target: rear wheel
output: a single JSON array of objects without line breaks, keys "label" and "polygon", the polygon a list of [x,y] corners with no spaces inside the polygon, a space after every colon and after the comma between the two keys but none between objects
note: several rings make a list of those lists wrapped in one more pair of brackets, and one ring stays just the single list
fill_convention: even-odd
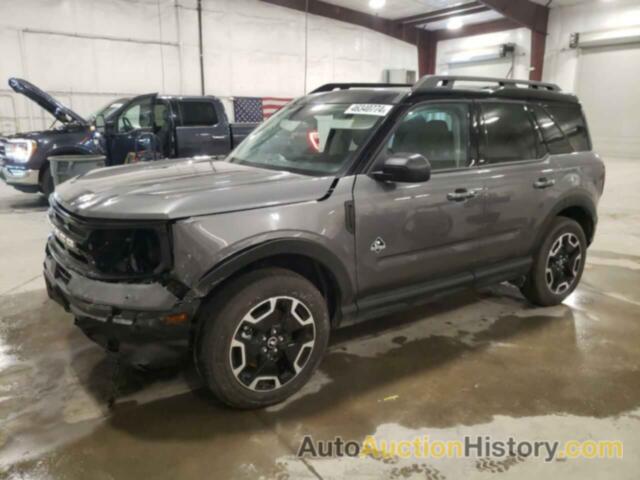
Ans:
[{"label": "rear wheel", "polygon": [[521,290],[525,297],[534,304],[542,306],[558,305],[575,290],[580,280],[585,266],[587,242],[585,234],[581,226],[574,220],[564,217],[558,217],[552,224],[548,234],[537,254],[531,269]]},{"label": "rear wheel", "polygon": [[198,356],[201,370],[208,386],[219,399],[228,405],[239,408],[257,408],[280,402],[299,390],[308,380],[319,363],[326,349],[329,336],[329,318],[324,298],[314,285],[302,276],[288,270],[276,268],[266,268],[249,273],[238,278],[220,292],[204,306],[200,315],[200,321],[204,323]]}]

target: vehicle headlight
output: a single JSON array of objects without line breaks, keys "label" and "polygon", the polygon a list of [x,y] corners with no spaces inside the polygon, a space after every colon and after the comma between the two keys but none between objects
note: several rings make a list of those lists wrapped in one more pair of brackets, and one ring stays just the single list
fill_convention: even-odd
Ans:
[{"label": "vehicle headlight", "polygon": [[37,141],[31,140],[15,139],[17,140],[9,140],[5,146],[5,157],[8,159],[18,163],[24,163],[28,162],[37,148]]}]

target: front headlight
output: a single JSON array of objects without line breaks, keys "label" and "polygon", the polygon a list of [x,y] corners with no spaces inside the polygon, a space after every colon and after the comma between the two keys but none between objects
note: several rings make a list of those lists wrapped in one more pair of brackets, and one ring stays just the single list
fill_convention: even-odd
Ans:
[{"label": "front headlight", "polygon": [[37,142],[33,140],[19,139],[9,140],[5,146],[5,157],[8,159],[18,163],[24,163],[28,162],[37,148]]}]

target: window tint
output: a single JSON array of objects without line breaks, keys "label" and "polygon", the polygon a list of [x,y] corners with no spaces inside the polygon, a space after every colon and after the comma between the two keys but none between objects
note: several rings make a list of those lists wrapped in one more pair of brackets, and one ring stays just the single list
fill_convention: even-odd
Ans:
[{"label": "window tint", "polygon": [[581,109],[578,105],[546,105],[545,107],[568,138],[571,145],[575,151],[587,151],[591,149],[589,138],[587,132],[586,125],[582,114]]},{"label": "window tint", "polygon": [[180,103],[180,106],[182,114],[182,126],[212,126],[218,123],[218,121],[214,105],[210,102],[192,101],[185,101]]},{"label": "window tint", "polygon": [[483,122],[485,131],[484,152],[484,159],[490,163],[497,163],[526,160],[539,158],[543,150],[529,114],[522,104],[512,103],[486,104],[482,103]]},{"label": "window tint", "polygon": [[469,107],[465,104],[436,104],[416,108],[409,112],[400,123],[388,144],[384,157],[387,158],[395,153],[419,153],[429,160],[433,171],[440,170],[466,167],[469,163]]},{"label": "window tint", "polygon": [[118,120],[117,128],[119,132],[126,132],[138,129],[147,128],[151,128],[153,125],[152,98],[144,98],[130,105],[120,116]]},{"label": "window tint", "polygon": [[569,142],[558,126],[542,107],[536,105],[531,107],[543,138],[551,154],[563,154],[573,152],[573,149]]}]

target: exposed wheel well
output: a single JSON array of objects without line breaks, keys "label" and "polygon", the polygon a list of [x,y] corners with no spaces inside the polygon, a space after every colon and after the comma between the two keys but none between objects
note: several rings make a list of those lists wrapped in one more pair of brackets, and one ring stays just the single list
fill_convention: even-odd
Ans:
[{"label": "exposed wheel well", "polygon": [[258,260],[245,266],[228,277],[214,288],[208,295],[213,296],[225,286],[230,281],[248,272],[259,268],[274,267],[278,267],[290,270],[304,277],[316,286],[325,298],[327,302],[328,311],[331,319],[335,320],[336,315],[341,298],[341,294],[338,282],[330,270],[320,262],[313,258],[302,255],[294,254],[279,254]]},{"label": "exposed wheel well", "polygon": [[48,161],[45,161],[40,168],[39,172],[38,179],[39,184],[42,184],[42,181],[44,173],[49,169],[50,169],[50,166]]},{"label": "exposed wheel well", "polygon": [[558,213],[558,215],[572,219],[579,223],[585,233],[589,245],[592,241],[594,236],[594,220],[591,214],[587,210],[582,207],[577,206],[573,206],[564,209]]}]

